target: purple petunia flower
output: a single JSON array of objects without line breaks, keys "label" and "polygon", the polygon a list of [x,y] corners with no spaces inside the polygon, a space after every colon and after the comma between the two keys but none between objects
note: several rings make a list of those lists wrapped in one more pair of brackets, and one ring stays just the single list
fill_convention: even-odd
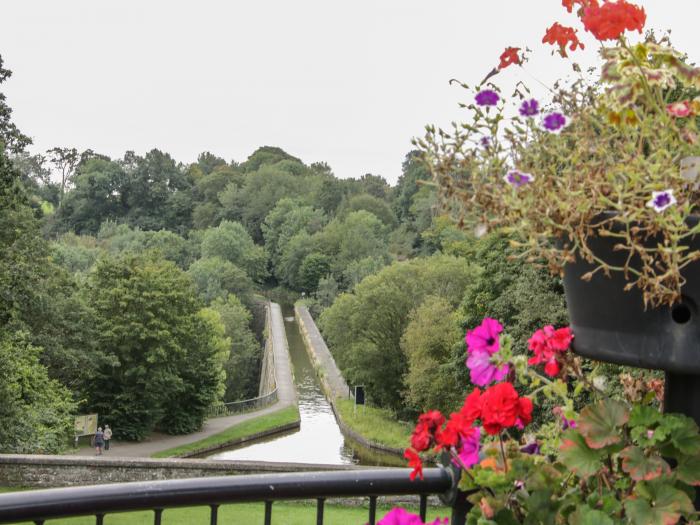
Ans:
[{"label": "purple petunia flower", "polygon": [[521,452],[532,455],[536,455],[540,454],[540,448],[539,444],[535,441],[521,448],[520,447],[520,452]]},{"label": "purple petunia flower", "polygon": [[532,174],[523,172],[516,170],[511,170],[503,177],[506,182],[516,188],[518,188],[533,181],[535,177]]},{"label": "purple petunia flower", "polygon": [[[458,455],[465,467],[470,467],[478,463],[480,459],[479,455],[480,449],[480,444],[481,432],[479,428],[475,427],[467,438],[462,438]],[[457,464],[456,460],[452,461]]]},{"label": "purple petunia flower", "polygon": [[647,207],[651,207],[657,212],[663,212],[663,211],[677,202],[672,189],[668,189],[663,191],[656,191],[652,192],[652,198],[646,204]]},{"label": "purple petunia flower", "polygon": [[470,371],[470,381],[477,386],[486,386],[492,383],[503,380],[508,374],[510,369],[508,364],[503,364],[499,366],[492,363],[492,354],[485,350],[469,351],[466,365]]},{"label": "purple petunia flower", "polygon": [[568,118],[563,114],[559,112],[552,112],[547,114],[543,116],[542,124],[543,128],[548,131],[554,133],[558,133],[562,130],[570,123]]},{"label": "purple petunia flower", "polygon": [[519,109],[519,113],[523,116],[530,117],[537,115],[539,112],[539,102],[535,99],[531,99],[529,100],[523,101]]},{"label": "purple petunia flower", "polygon": [[477,105],[482,106],[493,106],[497,104],[500,99],[499,95],[496,91],[487,89],[480,92],[476,94],[475,98]]},{"label": "purple petunia flower", "polygon": [[469,352],[486,350],[490,355],[497,352],[500,348],[499,334],[503,331],[503,327],[499,321],[489,317],[483,319],[481,324],[472,330],[468,330],[465,337],[465,341]]}]

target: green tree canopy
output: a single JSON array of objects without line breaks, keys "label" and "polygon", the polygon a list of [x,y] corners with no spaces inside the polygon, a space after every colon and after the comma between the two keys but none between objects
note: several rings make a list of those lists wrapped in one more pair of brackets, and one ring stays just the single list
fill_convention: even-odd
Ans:
[{"label": "green tree canopy", "polygon": [[454,308],[460,301],[467,285],[476,272],[464,259],[440,255],[428,258],[393,264],[366,278],[355,287],[352,293],[341,294],[331,306],[321,314],[320,323],[324,335],[346,378],[353,384],[365,384],[368,394],[375,403],[398,411],[405,410],[406,405],[402,394],[405,390],[405,377],[408,371],[408,360],[401,347],[401,338],[410,320],[409,313],[429,295],[441,297]]},{"label": "green tree canopy", "polygon": [[254,281],[262,282],[267,275],[267,259],[263,247],[256,245],[246,229],[239,222],[223,221],[219,226],[205,231],[202,240],[201,251],[202,257],[207,258],[219,257],[245,270]]},{"label": "green tree canopy", "polygon": [[187,275],[170,262],[155,258],[128,254],[122,257],[101,259],[91,277],[89,284],[89,297],[94,310],[99,351],[109,357],[109,363],[101,367],[89,383],[89,407],[103,415],[103,419],[112,425],[120,438],[140,440],[156,427],[171,433],[191,432],[201,427],[208,407],[218,399],[223,392],[222,353],[228,344],[222,338],[222,329],[210,316],[202,315],[192,282]]},{"label": "green tree canopy", "polygon": [[199,259],[192,264],[188,271],[193,280],[199,296],[208,304],[218,298],[225,299],[232,293],[248,304],[254,285],[244,270],[230,262],[219,257],[213,257]]},{"label": "green tree canopy", "polygon": [[217,298],[210,307],[217,311],[225,328],[225,335],[230,341],[230,352],[229,357],[225,364],[226,378],[226,391],[224,397],[224,401],[228,402],[256,397],[260,381],[261,349],[250,327],[251,323],[251,313],[235,295],[231,294],[225,299]]}]

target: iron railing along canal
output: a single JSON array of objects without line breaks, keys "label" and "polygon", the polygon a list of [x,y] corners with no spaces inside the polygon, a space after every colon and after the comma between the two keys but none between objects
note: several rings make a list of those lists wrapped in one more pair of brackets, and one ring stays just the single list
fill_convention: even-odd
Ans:
[{"label": "iron railing along canal", "polygon": [[95,525],[102,525],[106,514],[152,510],[154,525],[160,525],[164,510],[177,507],[210,506],[210,525],[219,525],[218,514],[220,505],[245,502],[260,502],[264,504],[264,524],[272,525],[274,517],[274,502],[281,500],[316,500],[316,524],[322,525],[324,521],[324,504],[327,498],[368,497],[368,524],[375,525],[377,518],[377,500],[384,496],[419,495],[420,513],[425,522],[428,495],[438,495],[444,503],[452,507],[451,525],[464,525],[469,506],[464,494],[457,491],[458,472],[450,468],[426,468],[424,472],[424,480],[410,481],[408,469],[383,469],[230,476],[112,484],[16,492],[0,494],[0,523],[33,522],[40,525],[51,519],[79,516],[95,516]]},{"label": "iron railing along canal", "polygon": [[221,417],[260,409],[275,404],[278,400],[277,387],[272,391],[265,395],[249,399],[215,405],[210,408],[208,413],[208,417]]}]

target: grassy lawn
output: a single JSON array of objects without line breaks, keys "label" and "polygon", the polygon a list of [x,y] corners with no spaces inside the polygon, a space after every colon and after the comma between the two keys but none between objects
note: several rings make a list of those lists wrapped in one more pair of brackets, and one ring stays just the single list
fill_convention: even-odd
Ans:
[{"label": "grassy lawn", "polygon": [[188,453],[192,453],[216,445],[223,444],[267,430],[287,424],[292,423],[299,420],[299,413],[296,405],[279,410],[275,412],[254,418],[233,426],[219,433],[199,441],[155,453],[152,457],[161,458],[176,456]]},{"label": "grassy lawn", "polygon": [[367,440],[399,449],[405,449],[408,445],[412,429],[408,425],[398,422],[391,412],[387,410],[366,406],[355,409],[353,399],[336,399],[336,406],[343,422],[349,427]]},{"label": "grassy lawn", "polygon": [[[272,523],[276,525],[307,525],[315,522],[316,516],[315,504],[292,503],[275,502],[272,508]],[[245,503],[221,506],[218,513],[219,523],[241,523],[249,524],[264,523],[264,503]],[[368,507],[346,507],[334,505],[326,505],[324,509],[324,523],[331,525],[361,525],[368,522]],[[184,525],[209,523],[209,509],[205,507],[193,507],[189,508],[166,509],[162,515],[162,525]],[[127,513],[107,514],[104,520],[105,525],[153,525],[153,513],[149,511]],[[65,525],[94,525],[95,517],[86,516],[84,517],[49,520],[46,524]],[[450,517],[450,508],[428,508],[428,520],[433,520],[437,517]],[[389,506],[377,505],[377,521],[389,510]],[[409,507],[408,510],[418,514],[418,509]],[[32,525],[29,521],[22,525]]]}]

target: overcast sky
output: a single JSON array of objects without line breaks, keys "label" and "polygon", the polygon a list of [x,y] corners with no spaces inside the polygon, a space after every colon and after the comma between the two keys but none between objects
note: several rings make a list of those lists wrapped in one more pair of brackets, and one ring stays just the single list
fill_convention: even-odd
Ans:
[{"label": "overcast sky", "polygon": [[[357,177],[369,171],[395,183],[412,137],[420,135],[426,123],[447,124],[461,115],[457,103],[465,97],[459,88],[447,86],[450,77],[476,84],[496,63],[505,46],[529,46],[534,51],[526,72],[512,67],[499,76],[496,82],[510,87],[518,77],[533,85],[536,79],[547,84],[571,69],[567,62],[550,55],[550,49],[540,43],[544,30],[556,20],[571,26],[577,22],[556,0],[350,0],[208,0],[186,1],[162,0],[1,0],[0,53],[14,75],[3,88],[20,129],[34,138],[36,152],[55,146],[73,146],[119,157],[128,149],[141,153],[155,147],[171,153],[178,161],[192,162],[200,151],[209,150],[229,160],[243,161],[258,145],[276,145],[307,162],[327,161],[339,177]],[[674,44],[700,63],[700,0],[638,0],[648,12],[647,28],[671,29]],[[594,63],[597,46],[590,36],[579,33],[587,48],[573,57],[585,64]]]}]

